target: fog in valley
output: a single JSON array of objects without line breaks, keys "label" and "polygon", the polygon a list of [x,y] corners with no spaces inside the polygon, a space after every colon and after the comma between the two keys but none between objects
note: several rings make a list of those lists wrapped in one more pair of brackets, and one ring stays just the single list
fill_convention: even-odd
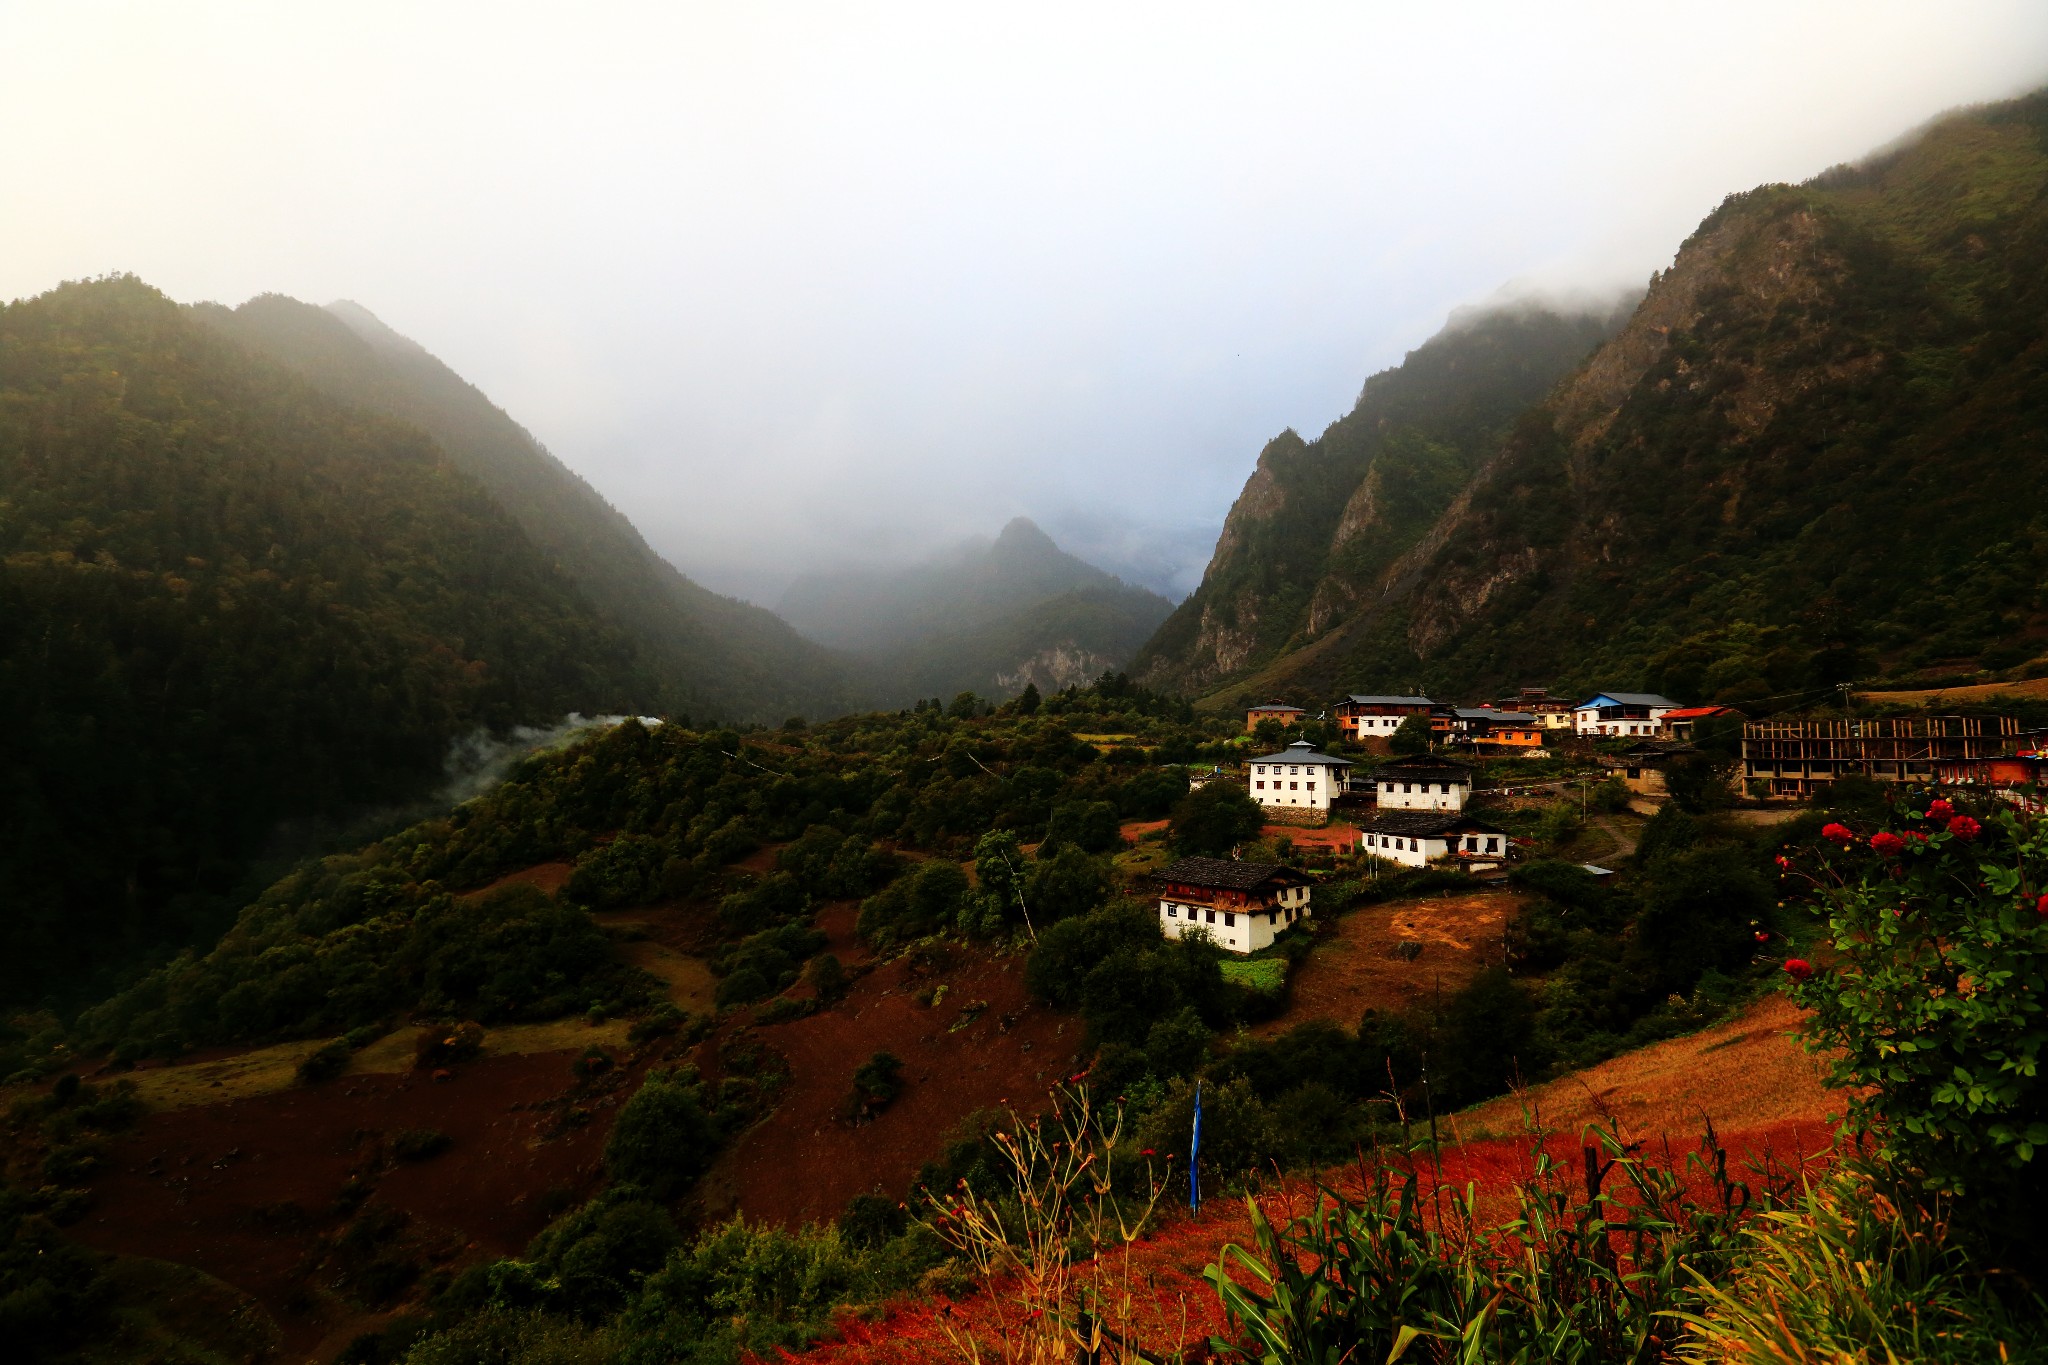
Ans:
[{"label": "fog in valley", "polygon": [[2026,2],[1916,7],[1862,3],[1699,7],[1473,5],[1448,15],[1383,6],[1302,6],[1258,24],[1239,6],[1041,6],[0,4],[0,297],[31,296],[67,278],[131,271],[180,300],[237,302],[263,291],[358,302],[477,384],[635,521],[658,550],[710,587],[772,605],[806,570],[917,559],[1026,515],[1079,557],[1177,600],[1193,587],[1259,445],[1288,425],[1312,434],[1348,409],[1362,379],[1432,334],[1452,311],[1495,296],[1637,288],[1725,193],[1853,159],[1954,105],[2022,91],[2048,75],[2048,7]]}]

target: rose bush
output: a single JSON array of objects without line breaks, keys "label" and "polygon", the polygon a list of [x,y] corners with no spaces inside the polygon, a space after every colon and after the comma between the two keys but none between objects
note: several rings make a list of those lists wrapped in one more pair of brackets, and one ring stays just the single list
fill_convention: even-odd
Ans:
[{"label": "rose bush", "polygon": [[2041,996],[2048,981],[2048,922],[2037,909],[2048,886],[2048,832],[2033,815],[2009,808],[1961,817],[1947,800],[1935,800],[1922,812],[1903,807],[1894,813],[1905,832],[1880,831],[1862,847],[1824,830],[1812,863],[1786,875],[1811,882],[1810,909],[1825,918],[1833,957],[1806,973],[1787,962],[1793,996],[1810,1009],[1809,1044],[1832,1058],[1833,1081],[1849,1090],[1851,1127],[1871,1137],[1879,1155],[1935,1190],[1969,1197],[1972,1204],[2018,1206],[2048,1190],[2048,1094],[2039,1071],[2048,1033]]}]

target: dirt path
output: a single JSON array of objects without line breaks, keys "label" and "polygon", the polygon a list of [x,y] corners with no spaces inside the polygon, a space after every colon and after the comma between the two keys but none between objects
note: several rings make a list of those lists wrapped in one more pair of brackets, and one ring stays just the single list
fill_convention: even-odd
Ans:
[{"label": "dirt path", "polygon": [[[1502,930],[1525,901],[1518,893],[1490,890],[1456,895],[1423,897],[1366,907],[1321,926],[1315,950],[1295,973],[1287,1012],[1254,1028],[1255,1035],[1271,1036],[1311,1019],[1327,1019],[1353,1029],[1367,1008],[1396,1013],[1440,990],[1448,995],[1465,986],[1486,964],[1500,962]],[[1396,955],[1402,944],[1415,944],[1414,956]]]}]

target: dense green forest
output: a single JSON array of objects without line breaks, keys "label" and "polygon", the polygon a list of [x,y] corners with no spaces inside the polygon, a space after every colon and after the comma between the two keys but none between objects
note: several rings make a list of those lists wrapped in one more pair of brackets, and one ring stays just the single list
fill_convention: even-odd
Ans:
[{"label": "dense green forest", "polygon": [[344,405],[225,339],[144,284],[126,276],[70,285],[0,310],[0,702],[10,721],[0,756],[0,905],[0,1000],[60,998],[154,950],[210,937],[254,889],[242,883],[284,822],[325,820],[417,798],[438,781],[451,738],[475,730],[637,705],[647,676],[630,640],[603,619],[510,518],[419,429]]},{"label": "dense green forest", "polygon": [[[2043,651],[2048,513],[2039,439],[2048,411],[2048,94],[1955,115],[1887,154],[1795,186],[1769,186],[1731,197],[1690,237],[1621,332],[1533,408],[1456,488],[1425,534],[1368,535],[1364,578],[1338,571],[1333,539],[1275,513],[1271,454],[1234,512],[1238,543],[1285,542],[1247,557],[1220,555],[1207,586],[1146,650],[1140,675],[1188,690],[1375,690],[1416,685],[1456,693],[1541,681],[1568,686],[1654,686],[1690,699],[1774,706],[1849,679],[1993,673],[2023,666]],[[1196,641],[1198,619],[1229,624],[1237,581],[1258,582],[1257,601],[1273,604],[1223,668]],[[1364,485],[1335,455],[1281,440],[1303,486],[1326,481],[1333,501]]]},{"label": "dense green forest", "polygon": [[790,585],[776,610],[811,638],[855,654],[864,664],[867,687],[877,705],[898,706],[916,698],[970,690],[997,697],[1013,695],[1029,683],[1043,690],[1062,690],[1123,666],[1172,609],[1168,600],[1144,588],[1132,586],[1064,551],[1030,520],[1016,517],[991,544],[969,542],[916,566],[891,570],[845,570],[807,574]]},{"label": "dense green forest", "polygon": [[194,315],[245,345],[286,365],[330,395],[411,424],[435,438],[454,465],[478,481],[595,608],[635,645],[644,679],[640,710],[776,723],[793,713],[815,717],[843,713],[859,700],[845,660],[817,647],[765,609],[712,593],[686,577],[652,550],[629,521],[489,399],[416,343],[396,333],[360,306],[343,302],[322,309],[272,293],[231,309],[201,304]]}]

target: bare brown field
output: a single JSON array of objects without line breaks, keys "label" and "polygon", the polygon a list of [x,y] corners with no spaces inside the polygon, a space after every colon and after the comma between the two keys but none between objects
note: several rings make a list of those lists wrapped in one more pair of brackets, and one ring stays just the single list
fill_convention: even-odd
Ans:
[{"label": "bare brown field", "polygon": [[1710,1121],[1722,1132],[1768,1129],[1789,1125],[1811,1125],[1816,1133],[1830,1128],[1843,1106],[1842,1096],[1824,1087],[1820,1063],[1792,1036],[1804,1015],[1786,998],[1772,993],[1730,1019],[1694,1034],[1645,1047],[1528,1091],[1489,1102],[1452,1120],[1460,1141],[1520,1133],[1532,1113],[1548,1129],[1570,1132],[1609,1117],[1633,1135],[1697,1128],[1701,1120]]},{"label": "bare brown field", "polygon": [[463,899],[473,899],[501,889],[522,885],[532,886],[551,896],[559,892],[573,874],[574,866],[565,862],[546,862],[505,875],[483,886],[461,894]]},{"label": "bare brown field", "polygon": [[2048,696],[2048,677],[2021,681],[1980,684],[1955,687],[1894,691],[1860,692],[1855,694],[1859,700],[1881,703],[1888,702],[1925,705],[1930,703],[1977,702],[2001,695],[2026,697],[2035,696]]},{"label": "bare brown field", "polygon": [[[1257,1026],[1252,1032],[1267,1037],[1311,1019],[1327,1019],[1353,1029],[1367,1008],[1396,1013],[1440,990],[1446,995],[1464,987],[1487,963],[1500,961],[1503,930],[1511,917],[1519,912],[1525,899],[1515,892],[1492,890],[1391,902],[1358,910],[1320,927],[1316,949],[1296,971],[1286,1012]],[[1404,942],[1418,944],[1421,951],[1411,959],[1394,956],[1396,947]]]}]

